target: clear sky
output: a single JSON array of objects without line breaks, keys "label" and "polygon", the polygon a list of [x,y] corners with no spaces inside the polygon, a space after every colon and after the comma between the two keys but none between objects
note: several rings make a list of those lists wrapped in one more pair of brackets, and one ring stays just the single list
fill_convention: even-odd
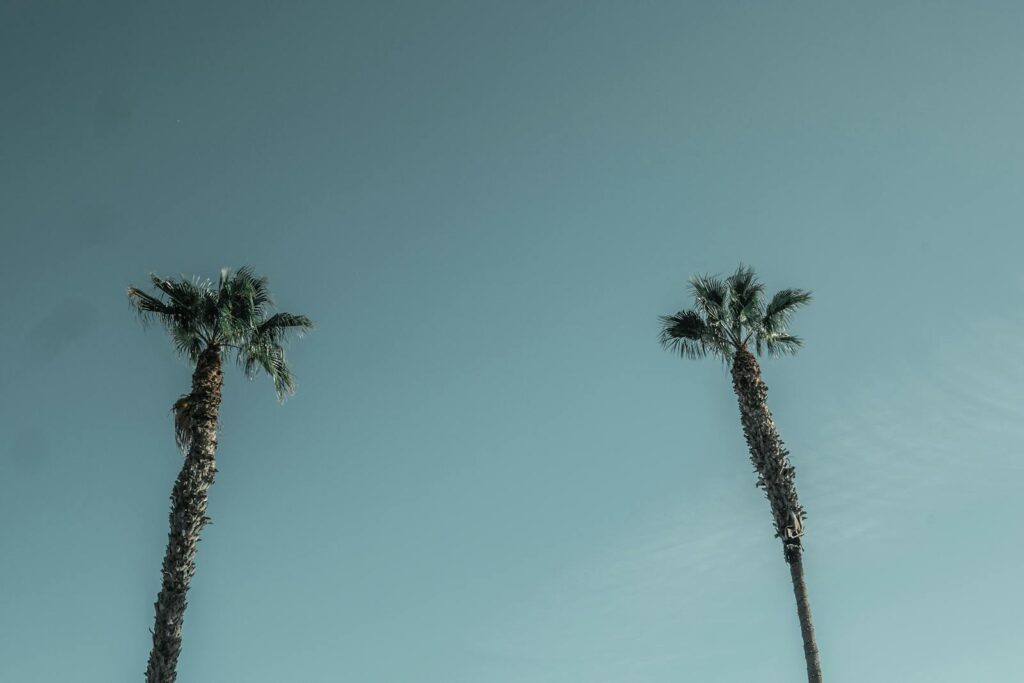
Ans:
[{"label": "clear sky", "polygon": [[794,322],[807,344],[800,356],[764,363],[771,407],[794,460],[808,519],[806,569],[826,679],[831,683],[1017,681],[1024,669],[1022,331],[1024,187],[1024,6],[1017,2],[245,2],[66,2],[0,1],[0,287],[3,291],[0,388],[0,680],[18,683],[142,681],[167,526],[168,496],[179,465],[169,407],[188,388],[189,369],[158,329],[142,330],[123,293],[151,273],[215,276],[220,267],[250,264],[269,277],[282,309],[314,317],[317,331],[290,347],[299,393],[281,407],[268,380],[227,373],[217,478],[190,599],[179,680],[194,682],[526,683],[793,683],[804,671],[788,571],[748,460],[727,372],[717,362],[674,359],[656,345],[657,316],[687,306],[686,277],[752,263],[770,288],[808,287],[817,298]]}]

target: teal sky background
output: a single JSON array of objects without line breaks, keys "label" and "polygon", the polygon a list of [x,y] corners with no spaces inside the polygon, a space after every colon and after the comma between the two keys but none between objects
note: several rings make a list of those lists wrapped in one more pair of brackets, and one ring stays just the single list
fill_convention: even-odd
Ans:
[{"label": "teal sky background", "polygon": [[313,317],[318,329],[289,348],[299,392],[281,407],[268,380],[227,373],[217,478],[187,615],[180,681],[436,683],[792,683],[804,670],[788,572],[748,460],[727,371],[718,363],[675,359],[656,345],[657,316],[687,306],[686,277],[752,263],[770,288],[808,287],[817,299],[794,320],[807,345],[800,356],[764,363],[771,407],[797,467],[797,485],[809,513],[806,568],[825,674],[830,683],[1016,681],[1024,670],[1022,330],[1024,187],[1024,5],[1014,2],[93,2],[0,2],[0,282],[5,333],[0,342],[0,681],[141,681],[167,529],[168,495],[178,468],[169,407],[189,386],[189,369],[160,330],[140,328],[123,293],[150,273],[204,275],[248,263],[269,277],[281,308]]}]

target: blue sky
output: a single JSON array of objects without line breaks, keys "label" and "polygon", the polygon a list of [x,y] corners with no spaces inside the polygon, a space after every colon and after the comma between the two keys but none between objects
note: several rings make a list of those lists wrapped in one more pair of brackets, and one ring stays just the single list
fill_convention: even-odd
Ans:
[{"label": "blue sky", "polygon": [[187,618],[179,680],[220,682],[617,683],[796,681],[804,670],[788,572],[749,466],[727,372],[713,361],[683,362],[656,346],[657,316],[687,306],[686,277],[752,263],[770,288],[808,287],[817,299],[794,321],[807,346],[798,357],[764,363],[771,407],[797,467],[798,487],[809,514],[805,563],[825,673],[828,681],[1010,681],[1024,668],[1022,620],[1021,383],[1024,114],[1024,9],[1018,3],[336,2],[28,3],[0,4],[0,274],[6,330],[0,348],[0,680],[21,682],[141,680],[145,665],[171,486],[179,466],[168,408],[188,388],[189,369],[158,330],[141,330],[123,293],[152,273],[214,276],[221,267],[251,264],[269,277],[281,308],[315,318],[317,331],[290,347],[299,393],[281,407],[268,380],[228,373],[216,481]]}]

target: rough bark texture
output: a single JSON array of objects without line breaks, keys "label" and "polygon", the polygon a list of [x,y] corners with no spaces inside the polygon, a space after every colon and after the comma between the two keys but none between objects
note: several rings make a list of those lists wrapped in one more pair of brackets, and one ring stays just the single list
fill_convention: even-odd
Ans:
[{"label": "rough bark texture", "polygon": [[202,353],[193,374],[191,395],[187,396],[190,444],[183,466],[172,490],[168,543],[162,567],[162,586],[155,605],[155,622],[152,634],[153,645],[146,674],[146,683],[175,683],[176,667],[181,648],[183,619],[187,604],[186,597],[195,568],[195,559],[201,530],[209,521],[207,515],[207,491],[213,483],[216,472],[215,455],[217,443],[217,423],[223,379],[219,347],[212,346]]},{"label": "rough bark texture", "polygon": [[736,353],[732,367],[733,386],[738,400],[742,423],[752,462],[758,475],[757,485],[764,490],[771,507],[776,535],[782,540],[785,559],[790,566],[804,646],[809,683],[821,683],[822,677],[802,565],[802,541],[805,513],[799,502],[795,487],[795,471],[788,458],[788,452],[779,436],[767,405],[767,387],[761,377],[760,369],[754,356],[745,349]]}]

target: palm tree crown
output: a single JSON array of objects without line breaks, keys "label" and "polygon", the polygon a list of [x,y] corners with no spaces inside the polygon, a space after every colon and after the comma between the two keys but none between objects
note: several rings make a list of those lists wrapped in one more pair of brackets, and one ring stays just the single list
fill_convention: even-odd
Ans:
[{"label": "palm tree crown", "polygon": [[233,350],[240,366],[248,377],[252,378],[262,370],[272,379],[279,399],[294,392],[294,378],[287,364],[283,344],[291,331],[301,335],[313,328],[311,320],[304,316],[280,312],[269,315],[268,308],[273,306],[266,278],[256,276],[248,265],[233,271],[223,268],[216,286],[209,280],[179,278],[171,281],[151,274],[151,282],[159,292],[156,297],[133,286],[128,288],[129,301],[145,322],[156,321],[166,328],[172,337],[176,350],[195,364],[205,349],[218,349],[222,356]]},{"label": "palm tree crown", "polygon": [[736,352],[747,349],[751,341],[759,356],[765,349],[770,356],[796,353],[803,341],[787,331],[792,312],[811,301],[811,292],[797,289],[782,289],[766,303],[763,283],[759,282],[752,268],[741,264],[735,273],[723,279],[717,276],[701,275],[692,276],[689,281],[696,308],[680,311],[675,314],[661,317],[660,341],[663,346],[688,358],[700,358],[710,354],[727,362],[732,360]]}]

